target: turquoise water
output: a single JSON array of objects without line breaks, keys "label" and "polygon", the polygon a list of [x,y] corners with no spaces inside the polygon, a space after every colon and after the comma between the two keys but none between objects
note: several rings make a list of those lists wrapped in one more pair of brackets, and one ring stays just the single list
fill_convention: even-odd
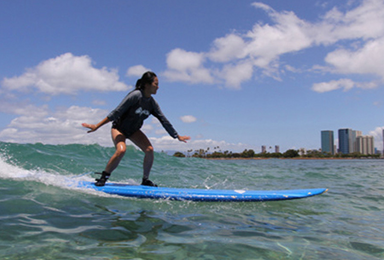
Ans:
[{"label": "turquoise water", "polygon": [[[90,172],[103,169],[114,149],[93,145],[71,145],[13,144],[0,142],[0,259],[254,259],[384,259],[384,160],[255,160],[217,161],[189,158],[176,158],[160,153],[156,153],[151,179],[161,186],[192,188],[265,190],[272,189],[327,188],[329,193],[301,200],[269,202],[225,203],[166,201],[126,198],[75,188],[76,181],[92,180],[94,176]],[[134,183],[140,182],[143,154],[130,146],[120,166],[112,175],[111,182]]]}]

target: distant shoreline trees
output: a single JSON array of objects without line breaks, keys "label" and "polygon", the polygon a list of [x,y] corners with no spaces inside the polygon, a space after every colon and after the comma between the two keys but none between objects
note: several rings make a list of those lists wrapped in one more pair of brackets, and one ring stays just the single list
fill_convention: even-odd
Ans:
[{"label": "distant shoreline trees", "polygon": [[[380,154],[368,155],[364,155],[359,153],[345,154],[340,153],[333,155],[329,153],[323,152],[316,150],[307,151],[307,153],[301,156],[299,150],[290,149],[283,153],[273,153],[265,152],[256,154],[253,149],[246,149],[240,153],[235,153],[227,150],[223,152],[221,150],[217,151],[210,152],[209,148],[205,149],[207,150],[202,149],[196,150],[188,150],[186,154],[179,152],[175,152],[173,156],[176,157],[189,157],[211,159],[235,159],[268,158],[296,158],[311,159],[309,158],[318,159],[331,159],[354,158],[358,159],[363,158],[369,158],[376,159],[380,158]],[[220,147],[215,147],[214,150],[218,149]]]}]

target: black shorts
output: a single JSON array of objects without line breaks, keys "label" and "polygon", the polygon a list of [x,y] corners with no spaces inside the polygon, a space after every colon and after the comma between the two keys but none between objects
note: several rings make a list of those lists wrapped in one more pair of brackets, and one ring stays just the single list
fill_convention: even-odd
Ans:
[{"label": "black shorts", "polygon": [[124,134],[125,137],[128,138],[133,134],[139,130],[141,129],[131,129],[128,131],[120,127],[120,125],[114,122],[113,121],[112,128],[117,130],[123,134]]}]

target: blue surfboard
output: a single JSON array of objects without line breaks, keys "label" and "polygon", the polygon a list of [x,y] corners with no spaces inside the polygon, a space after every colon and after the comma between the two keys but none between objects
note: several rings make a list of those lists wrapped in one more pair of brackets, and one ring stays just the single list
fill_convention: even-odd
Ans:
[{"label": "blue surfboard", "polygon": [[328,190],[324,188],[314,189],[284,190],[219,190],[197,189],[178,188],[158,187],[151,187],[147,186],[113,183],[106,183],[105,186],[99,187],[94,185],[94,182],[81,181],[76,185],[81,188],[87,188],[111,194],[129,197],[173,200],[188,201],[208,201],[212,202],[227,201],[245,202],[256,201],[266,201],[287,200],[304,198],[322,194]]}]

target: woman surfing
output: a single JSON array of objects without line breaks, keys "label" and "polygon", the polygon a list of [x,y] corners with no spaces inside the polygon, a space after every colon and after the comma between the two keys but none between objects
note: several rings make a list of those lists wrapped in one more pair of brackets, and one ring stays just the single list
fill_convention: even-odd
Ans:
[{"label": "woman surfing", "polygon": [[141,79],[137,81],[135,90],[131,91],[113,111],[105,118],[96,124],[83,123],[82,126],[89,129],[88,133],[94,132],[102,126],[112,121],[111,134],[116,150],[108,162],[100,177],[95,184],[97,186],[104,186],[111,174],[118,166],[126,151],[126,139],[130,140],[142,150],[145,154],[143,165],[143,177],[141,185],[158,186],[149,180],[150,171],[152,167],[154,159],[154,150],[152,145],[146,135],[140,130],[143,124],[143,121],[151,115],[156,116],[170,136],[183,142],[190,140],[190,136],[180,136],[176,131],[171,124],[163,114],[158,104],[152,96],[156,94],[159,87],[159,82],[158,78],[154,72],[148,71],[142,75]]}]

